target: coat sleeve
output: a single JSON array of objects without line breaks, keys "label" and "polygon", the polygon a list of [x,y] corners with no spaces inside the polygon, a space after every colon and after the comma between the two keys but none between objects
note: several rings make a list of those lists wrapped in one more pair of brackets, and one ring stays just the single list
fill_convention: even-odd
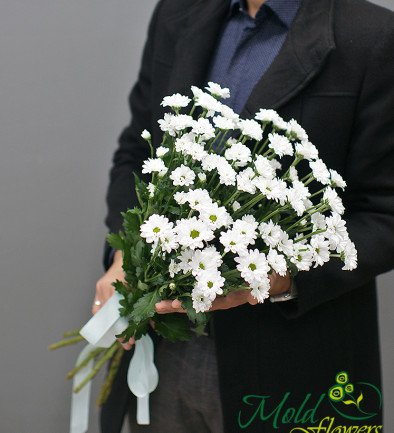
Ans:
[{"label": "coat sleeve", "polygon": [[[152,130],[152,114],[151,75],[155,33],[158,16],[162,1],[159,1],[153,13],[149,27],[147,40],[144,47],[141,65],[137,81],[129,96],[129,104],[131,115],[131,122],[122,132],[118,140],[118,147],[113,156],[113,163],[110,173],[110,180],[106,197],[108,211],[105,222],[110,232],[118,232],[122,226],[121,212],[137,204],[137,198],[135,193],[133,172],[140,173],[143,161],[149,156],[149,145],[140,137],[143,129]],[[109,268],[111,255],[111,248],[105,242],[104,255],[104,268]]]},{"label": "coat sleeve", "polygon": [[347,156],[345,177],[348,185],[344,201],[347,210],[344,218],[347,222],[348,232],[358,251],[358,268],[353,271],[342,271],[342,262],[335,258],[321,267],[305,272],[300,272],[295,278],[299,296],[296,301],[283,302],[278,306],[288,318],[295,318],[316,307],[370,282],[379,274],[389,271],[394,268],[394,80],[394,27],[392,23],[385,35],[381,34],[372,55],[369,59],[360,93],[348,156]]}]

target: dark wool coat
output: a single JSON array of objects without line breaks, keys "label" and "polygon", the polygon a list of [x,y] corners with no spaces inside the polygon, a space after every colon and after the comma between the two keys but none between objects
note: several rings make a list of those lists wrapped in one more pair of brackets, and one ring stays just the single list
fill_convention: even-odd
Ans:
[{"label": "dark wool coat", "polygon": [[[340,262],[335,260],[309,272],[301,273],[295,278],[299,293],[296,301],[250,305],[215,312],[213,318],[225,427],[225,432],[290,432],[295,425],[291,407],[298,411],[298,422],[304,415],[305,427],[327,416],[335,417],[333,428],[338,425],[376,425],[381,423],[378,405],[378,394],[364,389],[364,401],[379,414],[366,421],[351,420],[337,414],[325,395],[320,405],[317,400],[333,386],[338,371],[347,371],[352,383],[367,382],[380,389],[380,373],[375,276],[394,267],[394,13],[362,0],[304,0],[279,55],[253,90],[242,115],[250,118],[260,107],[276,109],[286,121],[293,117],[303,126],[325,162],[344,176],[348,186],[343,198],[347,210],[345,216],[350,236],[358,248],[359,266],[354,272],[342,272]],[[152,131],[155,144],[161,141],[157,120],[163,113],[159,105],[163,97],[175,92],[188,93],[190,85],[203,85],[218,35],[229,5],[226,0],[161,0],[157,5],[150,26],[138,80],[130,95],[131,124],[122,132],[114,159],[107,199],[109,210],[106,222],[111,232],[121,228],[120,212],[135,203],[131,173],[140,171],[148,150],[140,135],[143,128]],[[129,352],[115,383],[111,396],[102,411],[103,433],[118,432],[131,395],[127,388],[125,377]],[[258,408],[259,397],[242,398],[247,395],[270,396],[252,423],[243,430],[237,422],[245,423]],[[271,413],[272,418],[260,419]],[[108,247],[105,258],[108,267]]]}]

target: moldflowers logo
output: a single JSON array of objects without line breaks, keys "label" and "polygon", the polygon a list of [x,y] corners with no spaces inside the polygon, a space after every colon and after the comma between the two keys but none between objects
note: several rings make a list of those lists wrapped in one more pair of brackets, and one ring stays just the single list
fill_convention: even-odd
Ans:
[{"label": "moldflowers logo", "polygon": [[[287,391],[279,401],[273,402],[271,396],[257,395],[245,395],[241,401],[248,407],[247,416],[242,409],[238,414],[238,424],[241,429],[246,429],[256,422],[270,423],[273,430],[277,430],[281,433],[376,433],[383,432],[383,425],[375,424],[373,418],[381,414],[382,404],[382,394],[379,388],[373,384],[361,381],[353,382],[349,381],[349,374],[345,371],[341,371],[335,377],[335,383],[324,392],[314,397],[309,393],[305,395],[301,404],[297,406],[291,405],[291,393]],[[334,415],[327,416],[328,407]]]}]

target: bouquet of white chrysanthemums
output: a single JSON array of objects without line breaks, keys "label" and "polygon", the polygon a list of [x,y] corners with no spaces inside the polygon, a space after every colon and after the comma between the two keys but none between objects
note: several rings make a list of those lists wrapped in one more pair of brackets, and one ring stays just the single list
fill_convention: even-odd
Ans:
[{"label": "bouquet of white chrysanthemums", "polygon": [[188,319],[202,324],[215,298],[236,290],[248,288],[259,303],[268,298],[270,285],[269,275],[274,272],[282,276],[322,265],[333,257],[339,257],[344,263],[343,270],[353,270],[357,263],[357,252],[348,235],[345,222],[341,217],[345,209],[335,189],[345,187],[346,183],[335,170],[330,170],[319,157],[317,148],[308,140],[308,135],[295,120],[285,121],[273,110],[261,109],[253,119],[242,119],[220,100],[230,97],[229,90],[210,82],[206,91],[192,86],[193,98],[178,94],[165,97],[161,105],[170,109],[159,122],[163,137],[160,146],[154,149],[149,131],[143,131],[142,136],[150,146],[151,157],[143,162],[142,173],[150,176],[150,182],[144,182],[136,177],[136,188],[139,206],[124,213],[124,232],[108,236],[112,246],[123,251],[126,284],[116,283],[116,287],[125,297],[122,313],[129,318],[130,327],[123,335],[128,336],[145,331],[149,319],[153,318],[156,331],[166,337],[182,338],[185,325],[182,315],[155,315],[154,304],[163,299],[179,299],[188,314]]},{"label": "bouquet of white chrysanthemums", "polygon": [[[192,86],[193,99],[179,94],[165,97],[161,105],[170,109],[159,122],[163,137],[159,147],[154,148],[150,133],[146,130],[141,133],[152,155],[141,166],[146,182],[135,175],[135,187],[139,205],[123,213],[123,232],[107,236],[112,247],[122,251],[125,282],[118,281],[113,284],[122,296],[120,314],[128,319],[128,327],[119,337],[139,339],[153,322],[156,333],[172,340],[184,340],[203,330],[208,320],[210,307],[216,298],[241,289],[249,289],[260,304],[269,297],[270,274],[291,275],[322,265],[334,256],[344,262],[343,270],[353,270],[357,265],[356,247],[349,238],[345,222],[341,217],[344,207],[336,189],[344,189],[346,184],[340,174],[325,165],[305,131],[295,120],[285,121],[273,110],[261,109],[253,119],[243,119],[220,101],[230,96],[229,90],[211,82],[204,90]],[[187,314],[155,314],[155,304],[163,299],[180,301]]]}]

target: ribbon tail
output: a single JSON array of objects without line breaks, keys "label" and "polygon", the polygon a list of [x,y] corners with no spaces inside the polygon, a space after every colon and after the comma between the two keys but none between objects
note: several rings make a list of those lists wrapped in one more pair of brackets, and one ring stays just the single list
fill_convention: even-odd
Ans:
[{"label": "ribbon tail", "polygon": [[131,391],[137,398],[137,423],[141,425],[146,425],[150,423],[149,402],[149,394],[156,389],[158,382],[158,372],[153,362],[154,356],[154,350],[153,341],[147,333],[141,339],[136,341],[134,353],[129,366],[127,378],[128,384]]},{"label": "ribbon tail", "polygon": [[149,399],[149,392],[148,394],[142,397],[137,397],[137,412],[136,416],[137,424],[142,425],[149,425],[150,423]]},{"label": "ribbon tail", "polygon": [[[71,404],[70,427],[70,433],[85,433],[88,431],[89,411],[89,407],[91,387],[91,383],[89,382],[77,393],[73,392]],[[73,379],[73,390],[92,370],[94,362],[93,358],[88,364],[76,373]],[[90,352],[94,349],[94,345],[88,344],[80,353],[75,364],[77,365],[85,358],[89,355]]]}]

